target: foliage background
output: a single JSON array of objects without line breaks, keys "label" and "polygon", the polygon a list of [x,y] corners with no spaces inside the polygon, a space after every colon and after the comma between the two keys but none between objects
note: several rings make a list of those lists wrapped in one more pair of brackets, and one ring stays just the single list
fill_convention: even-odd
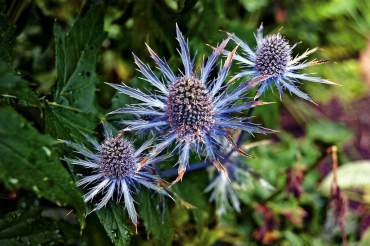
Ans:
[{"label": "foliage background", "polygon": [[[370,2],[365,0],[280,0],[156,0],[78,1],[56,0],[0,0],[0,245],[255,245],[266,244],[289,245],[341,245],[342,241],[336,215],[331,208],[328,195],[330,181],[321,182],[331,170],[332,162],[327,150],[332,145],[338,146],[340,164],[349,167],[344,171],[339,170],[338,177],[344,196],[349,199],[345,220],[345,234],[349,242],[370,245],[370,233],[367,229],[370,222],[370,183],[369,179],[370,137],[369,87],[370,81]],[[311,72],[341,84],[341,88],[321,85],[304,85],[319,105],[315,106],[288,96],[281,103],[274,93],[265,96],[264,100],[278,103],[262,107],[255,111],[256,120],[271,128],[279,130],[278,134],[263,137],[272,140],[267,143],[258,138],[250,139],[258,145],[250,151],[254,158],[244,160],[257,175],[251,175],[237,191],[244,205],[240,214],[231,212],[222,217],[217,215],[204,190],[210,180],[206,169],[190,173],[174,188],[179,197],[176,202],[167,201],[143,191],[136,197],[141,218],[137,235],[120,205],[113,205],[85,218],[85,206],[81,198],[81,193],[75,186],[72,168],[60,158],[71,153],[59,140],[66,139],[84,143],[83,134],[91,134],[101,137],[101,122],[107,122],[107,113],[131,101],[127,97],[119,96],[102,82],[124,82],[143,89],[146,85],[137,76],[132,60],[131,51],[149,63],[144,43],[148,44],[175,67],[179,65],[175,36],[175,21],[189,39],[192,51],[197,51],[199,60],[211,50],[206,44],[214,45],[224,37],[222,30],[233,32],[253,44],[253,33],[262,21],[267,32],[281,31],[292,43],[302,41],[295,52],[302,52],[308,48],[321,47],[315,57],[329,62],[313,68]],[[361,165],[352,163],[356,160],[364,160]],[[290,179],[303,176],[292,183]]]}]

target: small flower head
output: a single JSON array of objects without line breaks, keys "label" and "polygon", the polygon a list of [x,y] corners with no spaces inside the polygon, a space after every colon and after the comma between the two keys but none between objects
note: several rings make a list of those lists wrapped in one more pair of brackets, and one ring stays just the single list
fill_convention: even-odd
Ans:
[{"label": "small flower head", "polygon": [[123,197],[125,206],[132,222],[137,225],[137,215],[134,204],[134,200],[132,194],[135,190],[135,185],[140,184],[150,189],[152,189],[162,194],[168,195],[162,188],[158,186],[159,178],[148,171],[145,167],[141,169],[142,163],[149,164],[159,161],[162,157],[150,158],[145,158],[140,154],[145,150],[150,147],[151,141],[145,142],[140,148],[136,150],[132,143],[122,138],[122,134],[113,137],[111,131],[106,131],[106,138],[101,145],[93,139],[89,137],[86,138],[94,147],[95,151],[93,152],[83,145],[70,142],[65,142],[84,158],[80,159],[67,159],[71,164],[81,166],[88,169],[89,174],[83,176],[76,184],[83,187],[90,186],[89,190],[84,196],[84,201],[89,202],[95,199],[99,199],[95,207],[91,212],[98,210],[107,205],[109,201],[114,199],[119,200]]},{"label": "small flower head", "polygon": [[256,51],[255,68],[258,73],[264,75],[271,75],[274,79],[284,74],[287,70],[287,66],[290,59],[291,49],[288,42],[279,34],[275,34],[266,37],[262,40],[261,44]]},{"label": "small flower head", "polygon": [[[270,78],[260,83],[257,93],[256,98],[262,95],[266,90],[274,85],[278,89],[280,97],[281,97],[285,89],[291,93],[306,100],[312,101],[311,97],[299,89],[298,86],[302,81],[308,81],[316,83],[331,84],[335,84],[334,82],[310,75],[310,74],[299,73],[299,71],[313,65],[319,64],[321,63],[315,60],[309,61],[304,60],[311,54],[315,52],[317,49],[308,50],[302,54],[293,58],[291,53],[296,45],[291,46],[285,38],[280,34],[274,34],[263,37],[263,26],[261,25],[257,32],[256,38],[257,46],[255,50],[254,50],[247,44],[233,34],[229,34],[229,36],[235,43],[241,47],[242,51],[242,55],[235,55],[235,59],[245,66],[243,70],[234,76],[232,80],[248,76],[249,77],[254,77],[264,75]],[[226,52],[224,53],[228,54],[231,52]]]},{"label": "small flower head", "polygon": [[169,87],[169,94],[167,104],[167,117],[169,125],[176,131],[178,138],[190,141],[204,141],[204,137],[203,134],[211,129],[215,121],[213,109],[212,100],[205,85],[198,79],[194,77],[186,78],[188,77],[181,77]]},{"label": "small flower head", "polygon": [[155,154],[159,153],[175,141],[180,152],[177,182],[182,178],[189,163],[189,153],[191,148],[200,151],[205,150],[207,157],[212,161],[217,161],[217,145],[221,138],[228,138],[228,129],[238,129],[252,133],[256,132],[265,133],[269,130],[250,122],[247,117],[234,117],[230,114],[242,111],[261,104],[261,102],[249,102],[236,104],[248,87],[240,88],[234,91],[230,91],[225,81],[229,71],[236,49],[230,53],[214,79],[210,74],[216,62],[222,53],[230,38],[225,40],[217,47],[213,51],[206,61],[202,66],[199,74],[195,72],[187,41],[177,27],[177,37],[180,47],[179,52],[184,68],[178,75],[172,71],[166,61],[162,59],[147,45],[150,54],[163,76],[163,79],[158,78],[151,68],[134,55],[135,62],[144,79],[155,87],[158,91],[157,95],[148,95],[139,90],[123,85],[110,84],[119,91],[142,102],[142,103],[116,110],[112,113],[123,113],[136,115],[138,119],[122,121],[128,126],[124,130],[148,130],[153,129],[160,133],[163,138],[162,142],[157,145],[153,152]]},{"label": "small flower head", "polygon": [[132,176],[138,168],[138,162],[135,156],[135,151],[131,143],[124,139],[119,137],[113,137],[105,140],[101,146],[101,149],[99,153],[100,159],[100,171],[106,177],[114,179],[119,179],[122,177]]}]

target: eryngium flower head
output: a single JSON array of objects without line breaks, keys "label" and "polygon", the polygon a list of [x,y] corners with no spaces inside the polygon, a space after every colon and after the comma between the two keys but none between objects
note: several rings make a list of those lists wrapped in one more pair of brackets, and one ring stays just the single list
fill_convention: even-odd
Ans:
[{"label": "eryngium flower head", "polygon": [[231,52],[215,78],[210,78],[210,73],[229,40],[224,40],[212,53],[202,66],[200,74],[195,73],[193,67],[193,61],[191,57],[187,42],[177,27],[177,37],[180,47],[179,53],[185,70],[176,75],[170,68],[166,61],[162,59],[147,45],[149,53],[157,65],[164,78],[160,80],[150,68],[134,55],[135,62],[144,79],[154,86],[161,95],[148,95],[139,90],[123,85],[109,84],[119,91],[142,102],[140,104],[119,109],[113,112],[137,115],[138,120],[126,120],[122,122],[129,126],[124,130],[144,130],[155,129],[164,136],[163,141],[156,146],[153,153],[158,153],[175,141],[180,151],[178,174],[176,182],[181,179],[189,163],[189,153],[192,146],[197,150],[205,150],[208,157],[213,161],[217,161],[217,152],[215,146],[217,146],[220,138],[228,137],[227,129],[238,129],[252,133],[256,132],[265,133],[269,130],[249,122],[248,117],[231,117],[232,113],[239,112],[261,104],[261,102],[247,102],[236,105],[235,103],[247,89],[247,87],[241,87],[234,91],[228,90],[228,86],[224,83],[231,65],[236,49]]},{"label": "eryngium flower head", "polygon": [[91,151],[85,145],[69,142],[65,142],[70,146],[80,155],[84,157],[83,159],[67,159],[71,164],[81,166],[88,169],[90,174],[82,177],[77,183],[78,186],[91,186],[90,190],[84,195],[84,201],[88,202],[98,197],[99,201],[91,212],[98,210],[107,205],[109,201],[115,198],[118,202],[123,196],[125,206],[132,222],[137,225],[137,215],[134,204],[134,200],[131,193],[135,190],[135,185],[140,184],[150,189],[152,189],[162,194],[168,195],[162,188],[158,186],[159,178],[149,172],[146,167],[142,167],[143,163],[147,165],[159,161],[162,157],[151,158],[143,157],[142,152],[149,148],[152,141],[145,142],[140,148],[136,150],[132,143],[122,138],[122,134],[113,137],[111,131],[106,131],[106,139],[100,144],[90,137],[86,139],[94,146],[95,152]]},{"label": "eryngium flower head", "polygon": [[[286,88],[291,93],[306,100],[312,101],[309,95],[301,91],[298,87],[301,81],[308,81],[316,83],[331,84],[336,84],[328,80],[313,76],[309,74],[299,73],[299,71],[313,65],[319,64],[321,63],[315,60],[309,61],[304,60],[311,54],[315,52],[317,49],[308,50],[302,54],[292,58],[292,51],[296,45],[290,46],[287,40],[281,34],[274,34],[263,37],[263,26],[261,25],[257,32],[256,38],[257,46],[255,50],[252,50],[249,45],[233,34],[228,34],[231,39],[243,49],[243,55],[235,55],[235,59],[244,65],[244,70],[234,76],[232,80],[248,76],[249,77],[259,76],[263,75],[270,76],[270,78],[262,82],[259,86],[256,97],[258,98],[261,95],[269,88],[275,85],[279,92],[280,98]],[[228,54],[231,52],[226,52],[224,53]]]},{"label": "eryngium flower head", "polygon": [[290,59],[291,51],[290,47],[287,41],[279,34],[273,34],[275,35],[268,36],[262,40],[262,44],[256,51],[255,68],[258,73],[264,75],[271,75],[275,78],[282,75],[286,72],[287,66]]},{"label": "eryngium flower head", "polygon": [[179,139],[187,139],[190,141],[203,140],[203,131],[209,131],[214,123],[214,115],[213,111],[212,100],[208,93],[206,86],[198,79],[194,77],[186,78],[188,77],[181,77],[169,86],[169,93],[167,103],[167,120],[172,129],[176,129],[177,134]]}]

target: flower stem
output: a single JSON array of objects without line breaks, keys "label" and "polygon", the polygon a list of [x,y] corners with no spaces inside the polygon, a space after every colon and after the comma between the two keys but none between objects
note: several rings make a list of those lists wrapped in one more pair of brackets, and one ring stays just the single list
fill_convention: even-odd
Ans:
[{"label": "flower stem", "polygon": [[[207,162],[199,162],[191,165],[186,169],[186,173],[193,171],[194,171],[198,170],[203,169],[211,165],[211,163]],[[177,167],[176,167],[165,170],[159,172],[160,177],[165,178],[175,177],[178,175],[178,171]]]}]

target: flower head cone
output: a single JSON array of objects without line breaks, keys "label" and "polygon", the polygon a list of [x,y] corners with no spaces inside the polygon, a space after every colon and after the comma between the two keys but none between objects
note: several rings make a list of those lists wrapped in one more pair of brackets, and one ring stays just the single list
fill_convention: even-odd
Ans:
[{"label": "flower head cone", "polygon": [[[270,78],[260,83],[256,97],[261,96],[266,90],[274,85],[278,90],[281,99],[284,89],[299,97],[312,102],[310,96],[303,92],[298,87],[302,81],[307,81],[316,83],[329,84],[335,85],[336,83],[314,76],[310,74],[300,73],[301,70],[314,65],[322,63],[315,60],[307,61],[306,59],[310,54],[314,53],[317,49],[308,50],[302,54],[293,58],[292,55],[293,50],[296,45],[291,46],[285,38],[280,34],[274,34],[263,37],[263,26],[261,25],[255,37],[257,45],[256,49],[254,50],[246,43],[233,34],[229,34],[229,36],[235,43],[241,47],[242,51],[242,55],[235,55],[235,59],[243,65],[244,69],[235,75],[232,80],[244,77],[252,77],[264,75],[270,76]],[[226,52],[224,53],[228,54],[231,52]]]},{"label": "flower head cone", "polygon": [[124,204],[127,211],[132,222],[136,225],[138,221],[137,217],[137,213],[135,209],[133,195],[137,185],[141,185],[165,195],[168,193],[158,186],[159,178],[149,172],[146,167],[142,168],[144,161],[146,165],[159,161],[163,157],[149,158],[143,157],[142,153],[151,146],[152,141],[146,141],[140,148],[135,149],[132,143],[122,137],[122,133],[114,137],[109,130],[105,130],[105,139],[101,144],[89,137],[86,138],[94,148],[94,152],[83,145],[70,142],[65,142],[71,147],[83,158],[75,159],[67,159],[71,164],[80,166],[87,169],[88,174],[83,176],[78,180],[77,185],[81,187],[88,187],[88,191],[84,196],[84,202],[90,202],[97,199],[95,207],[91,212],[98,210],[107,205],[109,201],[114,199],[118,201],[123,198]]},{"label": "flower head cone", "polygon": [[260,102],[247,102],[236,104],[246,89],[230,91],[225,81],[229,71],[231,63],[236,51],[231,52],[224,63],[220,68],[216,77],[211,79],[210,74],[216,62],[230,39],[225,40],[211,53],[206,62],[202,64],[200,74],[194,72],[194,60],[191,56],[187,42],[177,26],[177,37],[180,47],[179,53],[183,64],[183,70],[176,74],[172,71],[166,61],[162,59],[147,45],[148,50],[162,75],[162,79],[158,78],[151,68],[134,55],[135,62],[144,79],[157,89],[157,94],[146,94],[139,90],[123,85],[109,84],[120,92],[140,101],[141,103],[116,110],[112,113],[123,113],[136,115],[137,119],[123,121],[127,126],[125,130],[155,130],[162,136],[162,141],[154,148],[153,153],[157,154],[175,142],[179,151],[178,170],[178,177],[174,182],[181,180],[189,163],[190,150],[194,148],[199,154],[205,150],[207,156],[213,163],[218,160],[216,148],[220,138],[228,137],[228,129],[239,129],[251,133],[267,133],[269,130],[258,125],[251,123],[247,117],[234,117],[230,114],[256,106]]}]

